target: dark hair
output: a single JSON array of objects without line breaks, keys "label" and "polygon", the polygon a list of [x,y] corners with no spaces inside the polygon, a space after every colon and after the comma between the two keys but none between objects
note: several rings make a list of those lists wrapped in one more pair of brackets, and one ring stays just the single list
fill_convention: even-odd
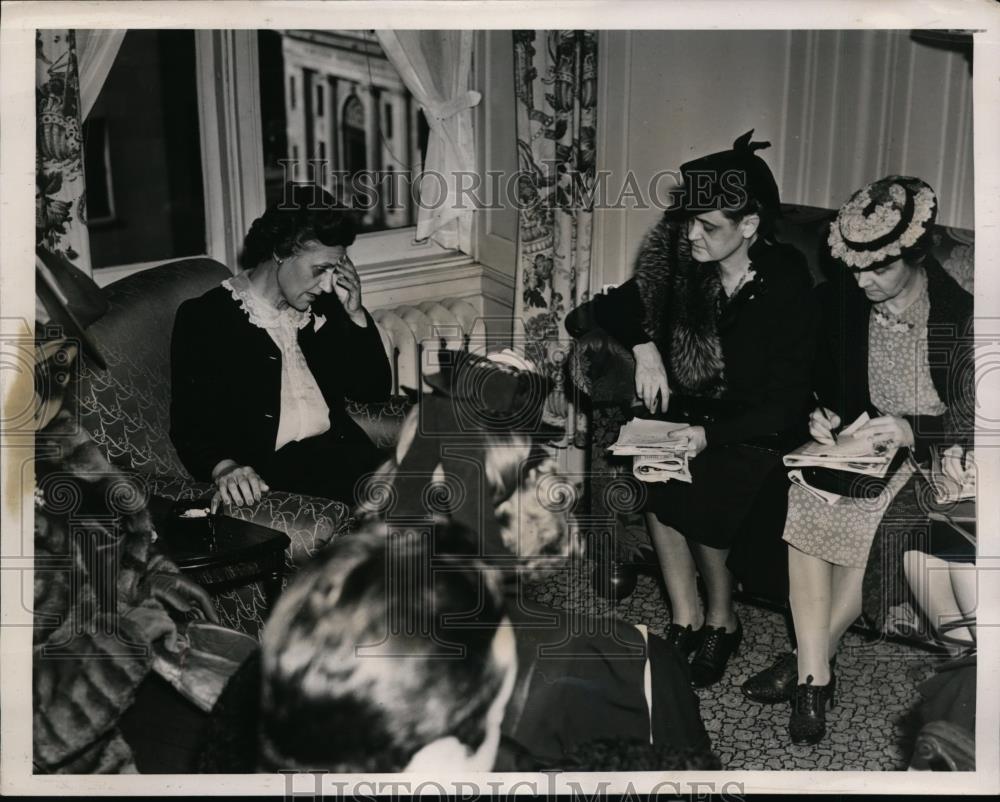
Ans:
[{"label": "dark hair", "polygon": [[356,224],[354,213],[347,207],[337,203],[333,196],[321,187],[311,184],[290,183],[285,184],[283,197],[271,206],[253,222],[244,240],[239,264],[245,269],[253,268],[276,255],[283,258],[293,255],[307,242],[316,241],[324,245],[350,247],[356,238]]},{"label": "dark hair", "polygon": [[722,208],[721,210],[728,219],[734,222],[738,222],[745,217],[751,215],[757,215],[760,221],[757,232],[761,239],[769,239],[773,236],[777,214],[775,210],[767,207],[754,197],[747,195],[744,203],[738,208]]},{"label": "dark hair", "polygon": [[[285,768],[323,769],[338,772],[401,772],[420,748],[441,738],[454,735],[471,752],[479,748],[487,736],[487,715],[503,684],[505,669],[494,660],[493,643],[505,614],[502,594],[495,578],[475,562],[434,555],[429,543],[419,533],[390,534],[381,526],[335,540],[317,563],[302,571],[277,604],[262,639],[261,769],[271,770]],[[469,627],[466,618],[475,613],[477,626]],[[464,623],[447,625],[458,616]]]}]

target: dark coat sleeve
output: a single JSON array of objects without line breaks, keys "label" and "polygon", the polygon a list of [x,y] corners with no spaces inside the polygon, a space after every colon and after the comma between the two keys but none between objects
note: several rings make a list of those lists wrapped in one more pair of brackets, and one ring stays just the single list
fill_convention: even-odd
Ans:
[{"label": "dark coat sleeve", "polygon": [[610,290],[605,294],[596,295],[591,301],[595,323],[626,347],[630,349],[636,345],[649,342],[650,338],[643,326],[643,309],[637,279],[631,278],[618,287]]},{"label": "dark coat sleeve", "polygon": [[210,356],[220,345],[218,327],[211,325],[210,318],[203,310],[204,299],[195,299],[181,304],[176,315],[171,342],[171,439],[183,463],[196,479],[206,481],[211,478],[212,469],[223,459],[238,459],[238,455],[229,452],[233,439],[229,431],[228,418],[223,415],[227,403],[223,396],[224,382],[220,381],[217,364]]},{"label": "dark coat sleeve", "polygon": [[[359,326],[351,320],[337,298],[328,296],[322,299],[323,303],[314,304],[313,311],[324,316],[328,322],[317,332],[309,354],[310,363],[316,365],[314,372],[317,379],[335,383],[339,394],[356,401],[385,401],[391,393],[391,366],[375,321],[368,311],[364,310],[367,326]],[[335,393],[326,393],[330,398]]]},{"label": "dark coat sleeve", "polygon": [[904,415],[910,425],[914,436],[913,453],[917,460],[924,461],[930,458],[932,449],[936,447],[945,448],[957,444],[968,450],[974,446],[975,404],[975,367],[973,298],[938,266],[928,266],[929,290],[931,294],[932,311],[928,324],[928,346],[931,373],[935,388],[947,407],[943,415]]},{"label": "dark coat sleeve", "polygon": [[760,377],[765,390],[750,407],[736,416],[704,426],[708,445],[720,445],[751,441],[758,438],[782,433],[801,425],[810,394],[810,377],[815,339],[815,313],[811,279],[803,255],[791,249],[782,275],[771,287],[773,312],[768,319],[766,372]]}]

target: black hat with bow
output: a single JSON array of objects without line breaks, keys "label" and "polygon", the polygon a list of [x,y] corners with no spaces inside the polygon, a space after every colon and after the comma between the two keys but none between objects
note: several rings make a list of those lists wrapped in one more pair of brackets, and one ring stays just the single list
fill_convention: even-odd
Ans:
[{"label": "black hat with bow", "polygon": [[756,199],[765,210],[776,216],[780,211],[780,196],[777,184],[769,166],[755,151],[770,147],[770,142],[752,142],[753,128],[734,141],[732,149],[710,154],[685,163],[680,168],[683,180],[682,186],[673,191],[673,204],[667,212],[671,217],[682,218],[717,210],[745,208],[748,198]]}]

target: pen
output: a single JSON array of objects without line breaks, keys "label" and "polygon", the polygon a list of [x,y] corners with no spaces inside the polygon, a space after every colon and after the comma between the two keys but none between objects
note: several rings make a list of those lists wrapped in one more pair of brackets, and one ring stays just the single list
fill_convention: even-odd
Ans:
[{"label": "pen", "polygon": [[812,395],[817,405],[817,408],[826,422],[830,424],[830,434],[832,439],[836,442],[836,437],[832,423],[832,421],[828,414],[826,409],[822,404],[817,393],[813,391]]}]

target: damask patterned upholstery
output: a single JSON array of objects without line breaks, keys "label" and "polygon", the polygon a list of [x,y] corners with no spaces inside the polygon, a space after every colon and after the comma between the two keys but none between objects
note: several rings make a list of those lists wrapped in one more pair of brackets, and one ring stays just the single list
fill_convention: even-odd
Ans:
[{"label": "damask patterned upholstery", "polygon": [[[194,481],[178,457],[169,437],[170,375],[170,339],[177,308],[185,300],[202,295],[231,274],[223,265],[206,257],[176,261],[137,273],[105,287],[110,306],[108,313],[88,329],[105,356],[109,368],[103,372],[81,359],[73,393],[80,421],[114,464],[136,473],[152,494],[174,499],[202,498],[211,495],[211,485]],[[291,542],[286,555],[286,577],[349,525],[349,508],[339,501],[274,491],[253,507],[231,510],[233,516],[254,521],[288,534]],[[392,448],[409,404],[402,398],[378,404],[349,403],[349,412],[379,447]],[[255,635],[263,622],[264,600],[260,587],[252,586],[218,596],[217,603],[224,623]]]},{"label": "damask patterned upholstery", "polygon": [[201,295],[230,275],[224,265],[209,259],[190,259],[171,263],[138,273],[109,285],[105,290],[110,305],[109,312],[88,329],[106,357],[108,371],[99,371],[82,362],[76,394],[81,421],[114,463],[143,473],[190,478],[175,451],[169,437],[170,377],[170,339],[177,308],[184,300]]},{"label": "damask patterned upholstery", "polygon": [[[634,394],[633,378],[634,368],[631,354],[598,329],[577,341],[569,366],[573,381],[587,397],[588,405],[589,472],[586,491],[592,517],[602,518],[609,514],[617,517],[615,546],[619,559],[629,560],[651,546],[641,515],[635,512],[639,505],[631,500],[633,495],[642,492],[641,484],[630,478],[630,461],[610,457],[606,449],[616,439],[620,426],[625,422]],[[777,239],[797,246],[806,256],[816,284],[825,280],[825,272],[831,269],[825,246],[829,223],[835,217],[836,211],[817,207],[787,206],[777,228]],[[933,241],[932,253],[963,288],[973,293],[974,261],[974,232],[950,227],[936,226],[932,233]]]}]

